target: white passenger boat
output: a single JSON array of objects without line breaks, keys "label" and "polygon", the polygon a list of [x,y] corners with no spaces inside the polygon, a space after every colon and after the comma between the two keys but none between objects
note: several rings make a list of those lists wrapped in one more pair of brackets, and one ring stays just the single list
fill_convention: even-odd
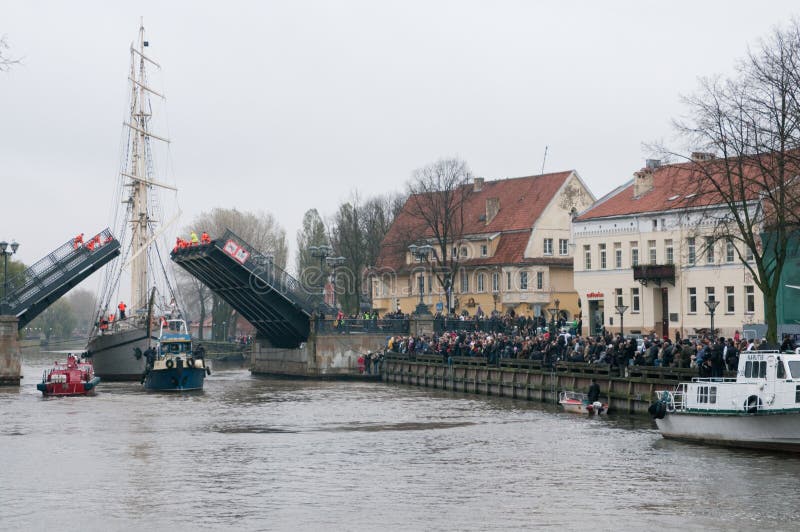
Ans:
[{"label": "white passenger boat", "polygon": [[669,438],[730,446],[800,452],[800,353],[760,352],[742,352],[736,379],[694,379],[690,382],[679,384],[674,391],[656,391],[656,401],[649,409],[663,437]]}]

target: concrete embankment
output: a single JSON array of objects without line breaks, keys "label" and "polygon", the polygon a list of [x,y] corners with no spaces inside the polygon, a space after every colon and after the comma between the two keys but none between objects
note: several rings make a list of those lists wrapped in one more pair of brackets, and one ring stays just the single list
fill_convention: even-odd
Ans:
[{"label": "concrete embankment", "polygon": [[461,392],[555,403],[559,392],[565,390],[586,392],[593,378],[601,386],[601,401],[608,400],[611,413],[646,414],[655,390],[674,388],[680,382],[688,381],[697,376],[697,369],[687,369],[632,366],[625,368],[622,377],[618,368],[609,366],[575,363],[558,363],[555,368],[543,367],[541,361],[508,359],[502,359],[499,365],[488,365],[484,357],[453,357],[451,366],[443,362],[441,356],[425,355],[413,356],[387,353],[384,359],[382,375],[384,382],[430,387]]}]

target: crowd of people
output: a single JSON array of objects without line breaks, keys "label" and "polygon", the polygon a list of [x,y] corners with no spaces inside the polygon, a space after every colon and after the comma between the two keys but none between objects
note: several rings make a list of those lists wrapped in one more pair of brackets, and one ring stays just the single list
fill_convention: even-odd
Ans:
[{"label": "crowd of people", "polygon": [[[560,361],[607,365],[620,368],[620,375],[629,366],[696,368],[700,377],[722,377],[725,371],[735,371],[738,367],[740,353],[744,351],[763,351],[777,349],[764,339],[758,340],[701,337],[693,339],[672,339],[658,336],[653,332],[643,337],[626,337],[606,331],[602,335],[584,336],[577,334],[575,326],[544,329],[534,320],[530,323],[527,318],[524,324],[519,321],[509,329],[505,327],[478,331],[469,329],[470,323],[464,327],[423,336],[398,335],[388,338],[385,350],[398,353],[438,355],[451,362],[453,357],[485,357],[488,364],[496,364],[502,359],[521,359],[538,360],[547,366]],[[790,337],[785,337],[780,350],[793,350],[795,346]],[[500,320],[507,325],[515,320]]]},{"label": "crowd of people", "polygon": [[199,238],[195,231],[191,231],[190,235],[188,239],[184,239],[180,237],[176,237],[176,243],[173,249],[173,253],[177,252],[178,249],[182,249],[193,246],[200,245],[206,245],[211,243],[211,238],[207,232],[203,231]]}]

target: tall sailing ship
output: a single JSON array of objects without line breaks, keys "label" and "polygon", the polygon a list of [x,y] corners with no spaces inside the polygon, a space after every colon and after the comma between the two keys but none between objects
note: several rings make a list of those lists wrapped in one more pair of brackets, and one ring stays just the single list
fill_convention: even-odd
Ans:
[{"label": "tall sailing ship", "polygon": [[[168,147],[169,139],[151,133],[156,99],[163,100],[163,95],[149,86],[148,68],[161,67],[146,51],[150,44],[145,38],[144,26],[140,23],[137,45],[131,44],[130,91],[129,118],[124,123],[123,139],[124,146],[113,209],[114,226],[123,250],[121,259],[107,266],[99,297],[95,325],[88,340],[87,355],[92,358],[95,374],[105,380],[140,380],[146,369],[146,357],[142,354],[157,341],[156,317],[175,313],[175,296],[163,258],[168,259],[163,230],[178,217],[179,211],[169,223],[164,220],[163,201],[159,199],[158,189],[177,190],[173,186],[163,183],[156,174],[156,154],[161,146]],[[121,296],[121,284],[129,271],[130,275],[130,298]],[[109,314],[124,300],[128,311],[125,316]]]}]

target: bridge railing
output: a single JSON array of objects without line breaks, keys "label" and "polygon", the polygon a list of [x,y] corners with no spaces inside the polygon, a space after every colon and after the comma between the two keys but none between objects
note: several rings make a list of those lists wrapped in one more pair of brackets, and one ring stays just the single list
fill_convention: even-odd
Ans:
[{"label": "bridge railing", "polygon": [[98,234],[101,244],[91,251],[86,245],[90,240],[83,244],[76,244],[73,239],[66,242],[19,274],[9,279],[8,284],[12,291],[3,300],[4,305],[13,310],[30,302],[36,297],[56,285],[76,267],[86,263],[87,258],[104,255],[109,249],[119,247],[117,242],[115,246],[107,247],[110,242],[115,242],[111,230],[107,228]]},{"label": "bridge railing", "polygon": [[379,319],[375,320],[367,319],[353,319],[345,318],[340,320],[322,319],[315,320],[315,330],[319,334],[408,334],[410,329],[410,323],[408,319]]},{"label": "bridge railing", "polygon": [[[277,292],[287,299],[297,304],[310,314],[320,308],[319,296],[306,290],[302,283],[274,263],[274,259],[261,253],[228,228],[223,236],[215,241],[214,245],[239,262],[252,273],[250,283],[253,290],[260,293]],[[332,309],[325,308],[329,313]]]}]

